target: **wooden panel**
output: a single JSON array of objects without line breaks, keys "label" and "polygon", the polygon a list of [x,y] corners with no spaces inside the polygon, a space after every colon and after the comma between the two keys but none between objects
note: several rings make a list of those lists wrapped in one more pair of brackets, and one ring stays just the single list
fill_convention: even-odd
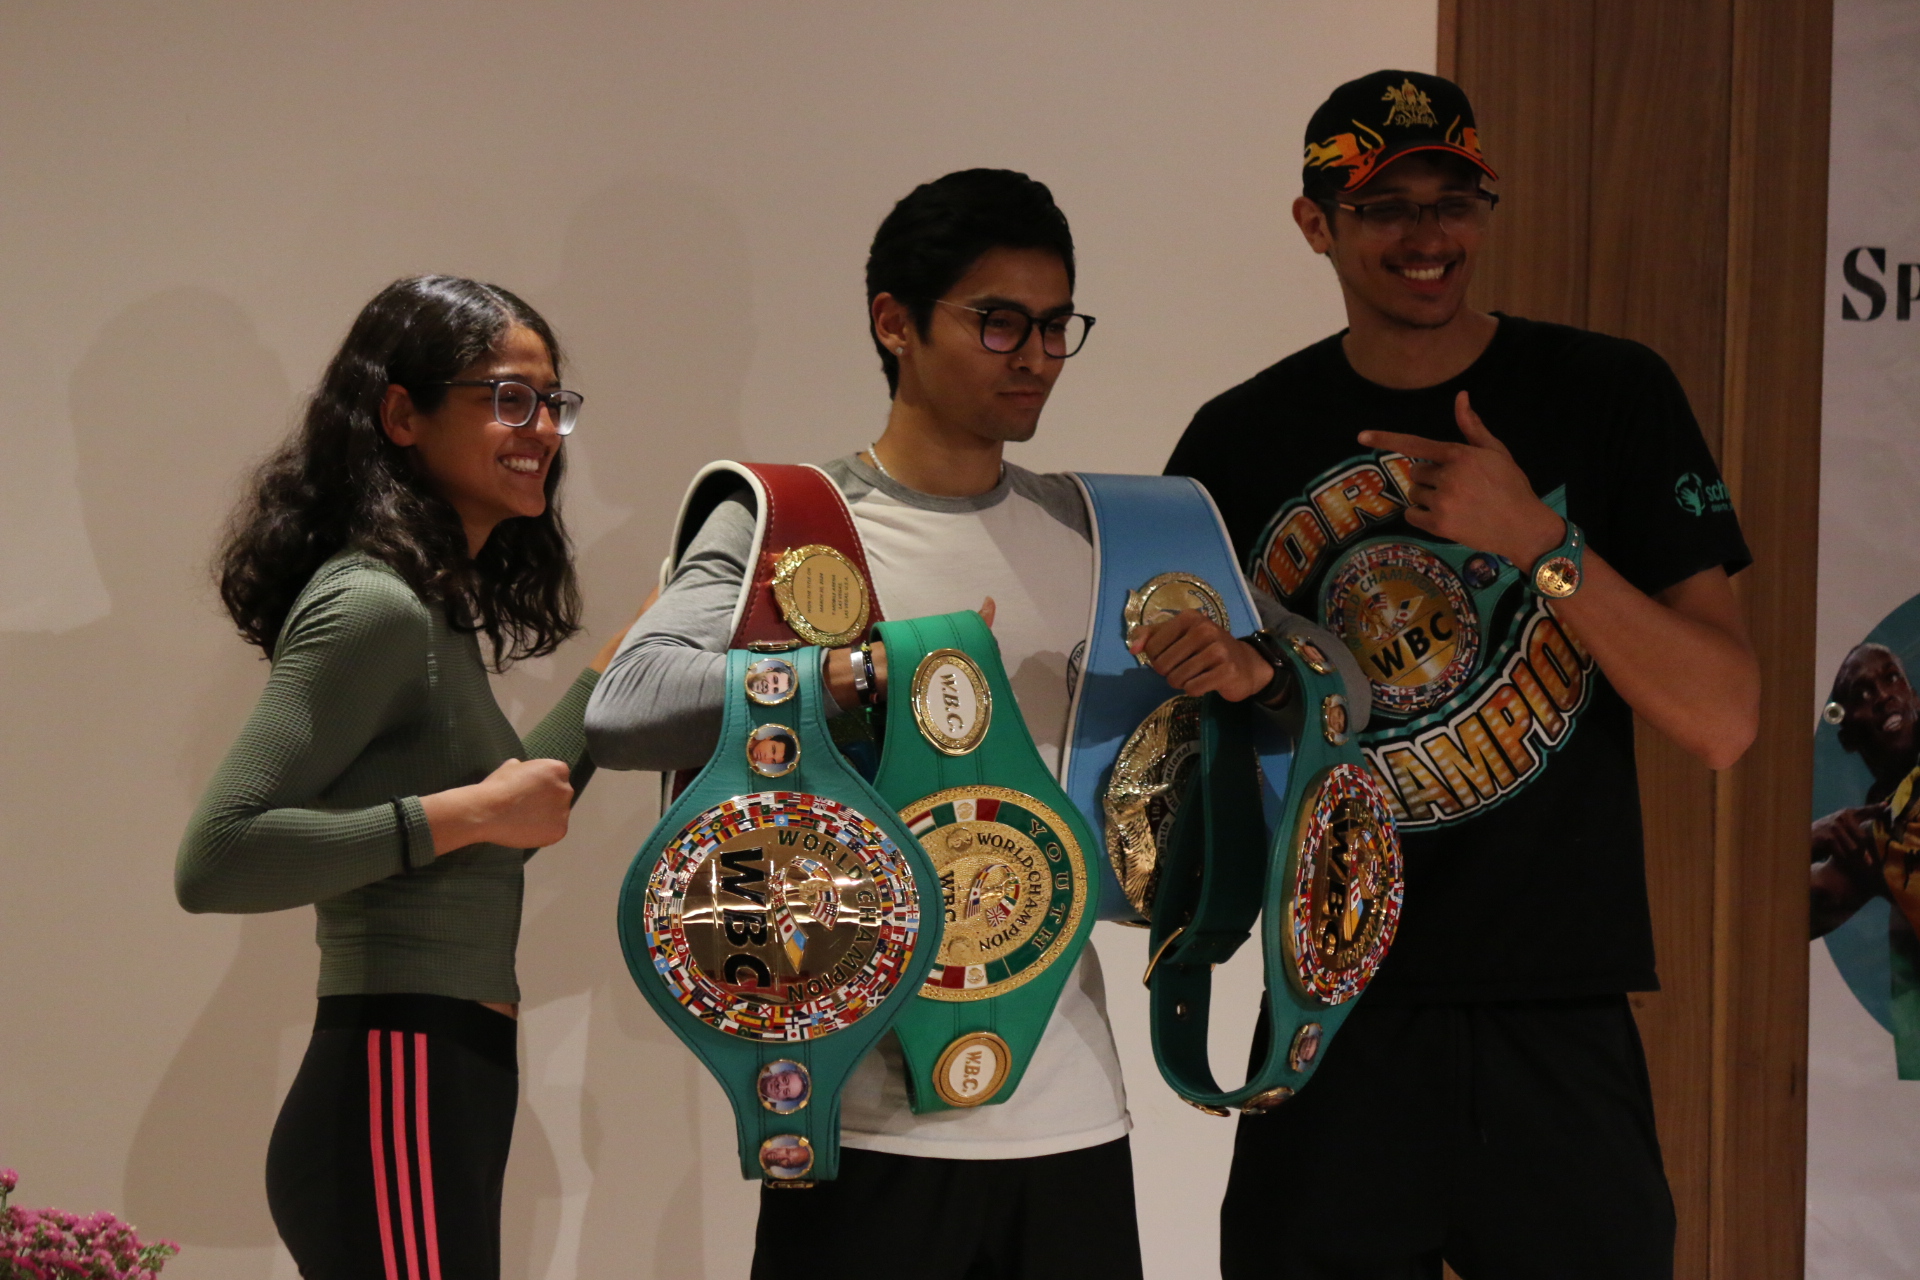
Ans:
[{"label": "wooden panel", "polygon": [[1800,1275],[1804,1162],[1805,953],[1802,828],[1807,810],[1817,474],[1819,396],[1830,0],[1613,0],[1442,0],[1439,63],[1472,95],[1491,157],[1508,185],[1496,242],[1475,280],[1477,304],[1577,324],[1646,342],[1672,363],[1726,472],[1758,561],[1737,583],[1764,666],[1761,739],[1737,769],[1715,777],[1659,735],[1642,729],[1639,746],[1650,890],[1664,991],[1635,1000],[1653,1076],[1662,1141],[1680,1220],[1675,1273],[1686,1278]]},{"label": "wooden panel", "polygon": [[[1722,425],[1730,9],[1726,0],[1674,5],[1639,1],[1599,5],[1595,22],[1591,228],[1588,326],[1645,343],[1670,362],[1685,389],[1709,444],[1718,451]],[[1637,737],[1649,887],[1663,990],[1634,1000],[1654,1082],[1656,1112],[1678,1219],[1676,1275],[1710,1275],[1713,1111],[1714,942],[1716,790],[1712,773],[1662,735],[1638,725]]]},{"label": "wooden panel", "polygon": [[1594,31],[1594,131],[1591,164],[1591,234],[1588,327],[1646,343],[1668,360],[1684,385],[1710,445],[1718,449],[1721,420],[1730,57],[1730,0],[1695,0],[1686,4],[1620,0],[1597,6]]},{"label": "wooden panel", "polygon": [[1718,846],[1715,1142],[1713,1164],[1712,1274],[1719,1277],[1800,1277],[1803,1272],[1807,962],[1804,827],[1810,810],[1814,640],[1828,131],[1832,22],[1830,0],[1735,0],[1732,50],[1726,366],[1727,471],[1757,562],[1740,583],[1766,687],[1759,742],[1725,779]]},{"label": "wooden panel", "polygon": [[1471,16],[1466,35],[1443,60],[1472,100],[1483,146],[1499,175],[1503,201],[1496,214],[1497,229],[1475,269],[1473,301],[1480,308],[1580,326],[1587,320],[1589,167],[1593,73],[1591,0],[1457,0],[1456,27],[1462,14]]}]

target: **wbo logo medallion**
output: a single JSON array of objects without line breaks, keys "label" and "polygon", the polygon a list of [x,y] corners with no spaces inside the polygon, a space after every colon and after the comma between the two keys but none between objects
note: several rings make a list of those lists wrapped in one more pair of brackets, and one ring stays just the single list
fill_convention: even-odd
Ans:
[{"label": "wbo logo medallion", "polygon": [[1433,552],[1412,543],[1378,542],[1357,547],[1327,577],[1322,615],[1355,654],[1371,683],[1374,703],[1382,711],[1405,716],[1425,712],[1443,704],[1472,677],[1480,647],[1480,621],[1469,593],[1455,571]]},{"label": "wbo logo medallion", "polygon": [[935,865],[944,899],[945,922],[938,959],[919,994],[937,1000],[966,1001],[992,998],[1018,988],[1043,973],[1066,948],[1088,903],[1088,877],[1083,853],[1065,822],[1041,801],[1011,789],[980,785],[940,791],[904,808],[901,813]]},{"label": "wbo logo medallion", "polygon": [[916,669],[911,688],[911,707],[921,735],[937,750],[949,756],[967,755],[977,748],[985,736],[992,718],[992,694],[982,670],[962,650],[947,648],[929,652]]},{"label": "wbo logo medallion", "polygon": [[881,829],[857,811],[829,798],[795,792],[759,792],[726,800],[694,818],[664,850],[649,878],[642,920],[649,959],[679,1003],[710,1026],[743,1039],[765,1042],[803,1041],[850,1026],[878,1006],[898,986],[920,937],[918,891],[910,865]]}]

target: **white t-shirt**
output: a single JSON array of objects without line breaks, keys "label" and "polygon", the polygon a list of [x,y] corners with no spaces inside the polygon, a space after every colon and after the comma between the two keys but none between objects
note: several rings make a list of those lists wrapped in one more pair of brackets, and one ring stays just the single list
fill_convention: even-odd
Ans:
[{"label": "white t-shirt", "polygon": [[[846,493],[885,617],[909,618],[977,608],[988,595],[995,600],[994,631],[1016,700],[1043,761],[1058,776],[1070,703],[1069,664],[1085,637],[1092,600],[1092,552],[1079,488],[1063,475],[1041,476],[1010,465],[994,491],[966,499],[932,497],[902,487],[855,459],[841,459],[827,468]],[[896,1038],[889,1034],[849,1078],[842,1093],[842,1145],[905,1155],[969,1159],[1025,1158],[1079,1149],[1118,1139],[1130,1130],[1123,1080],[1105,1008],[1104,987],[1097,956],[1090,945],[1085,948],[1015,1093],[1003,1103],[917,1115],[909,1107],[904,1066]]]},{"label": "white t-shirt", "polygon": [[[1070,708],[1069,666],[1086,633],[1094,587],[1088,517],[1077,485],[1065,475],[1038,475],[1010,465],[994,490],[969,498],[940,498],[901,487],[853,457],[824,467],[848,500],[884,616],[902,619],[978,608],[987,595],[997,602],[994,629],[1016,700],[1044,762],[1057,776]],[[915,1156],[972,1159],[1024,1158],[1080,1149],[1119,1139],[1130,1129],[1120,1068],[1108,1023],[1098,959],[1089,945],[1067,983],[1015,1094],[1000,1103],[915,1116],[908,1103],[906,1074],[896,1038],[889,1034],[853,1073],[842,1093],[842,1141],[847,1146]],[[671,770],[694,766],[711,755],[718,738],[726,691],[726,649],[753,545],[752,498],[744,492],[718,504],[682,554],[657,604],[638,620],[596,687],[585,717],[590,749],[602,767]]]}]

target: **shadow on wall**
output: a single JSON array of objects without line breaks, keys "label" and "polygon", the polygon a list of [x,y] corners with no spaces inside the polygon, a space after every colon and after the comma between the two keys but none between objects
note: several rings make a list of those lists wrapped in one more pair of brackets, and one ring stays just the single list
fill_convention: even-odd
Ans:
[{"label": "shadow on wall", "polygon": [[[82,1176],[102,1182],[133,1134],[123,1198],[128,1216],[162,1234],[227,1243],[258,1242],[268,1230],[258,1187],[260,1138],[245,1146],[271,1110],[278,1023],[298,982],[298,932],[263,920],[242,931],[236,1014],[209,1029],[206,1017],[190,1033],[165,975],[207,970],[219,962],[198,947],[230,948],[231,928],[155,931],[153,921],[171,907],[171,865],[181,826],[264,670],[233,638],[205,579],[215,513],[230,503],[235,459],[257,453],[284,422],[289,400],[288,380],[245,313],[220,294],[184,287],[147,298],[108,321],[72,374],[69,389],[83,516],[112,605],[109,617],[58,636],[25,635],[0,639],[0,668],[23,677],[0,683],[0,723],[29,727],[32,746],[0,770],[12,911],[0,906],[0,933],[31,946],[43,982],[10,984],[0,996],[0,1022],[47,1028],[13,1052],[60,1053],[58,1070],[44,1060],[27,1065],[48,1126],[82,1116],[104,1127],[73,1158],[95,1162]],[[141,1114],[145,1046],[176,1044],[184,1032],[189,1043]]]},{"label": "shadow on wall", "polygon": [[[167,927],[174,851],[189,812],[262,686],[266,665],[231,632],[207,579],[207,561],[250,466],[291,427],[293,399],[285,372],[235,302],[189,287],[147,298],[109,321],[72,375],[70,391],[86,525],[114,605],[109,618],[58,636],[0,636],[0,664],[31,677],[0,682],[0,723],[35,726],[32,744],[11,744],[0,777],[0,855],[9,869],[0,936],[35,953],[37,970],[59,980],[0,988],[0,1022],[37,1028],[29,1041],[0,1046],[0,1065],[30,1052],[33,1112],[57,1116],[77,1167],[126,1150],[123,1208],[143,1229],[196,1246],[262,1249],[257,1274],[267,1275],[274,1234],[263,1198],[264,1150],[310,1020],[316,963],[309,910],[245,918],[181,917]],[[712,1160],[733,1181],[733,1151],[696,1132],[701,1070],[645,1005],[626,973],[611,923],[618,883],[656,811],[652,776],[610,775],[587,794],[568,841],[533,861],[520,972],[529,1006],[526,1098],[508,1180],[506,1276],[704,1275],[708,1268],[701,1206]],[[558,278],[526,293],[556,324],[592,401],[579,436],[580,567],[591,633],[603,638],[627,622],[654,579],[683,485],[698,464],[739,450],[739,402],[753,351],[749,255],[737,218],[711,191],[639,181],[592,195],[571,220]],[[522,727],[537,718],[599,641],[586,636],[553,661],[527,664],[499,686]],[[128,1046],[176,1046],[150,1097],[139,1096],[149,1067],[126,1062]],[[581,1014],[571,1029],[537,1015],[562,1003]],[[173,993],[212,989],[196,1012]],[[62,1056],[57,1073],[43,1058],[53,1044]]]},{"label": "shadow on wall", "polygon": [[[699,1277],[706,1274],[701,1189],[704,1162],[719,1160],[734,1177],[730,1135],[723,1150],[707,1151],[694,1119],[702,1069],[647,1006],[627,975],[612,923],[619,884],[658,810],[655,775],[601,774],[576,812],[567,841],[533,859],[519,967],[528,1012],[525,1125],[536,1114],[549,1139],[549,1155],[525,1157],[517,1141],[507,1186],[507,1275]],[[746,239],[732,210],[709,190],[668,182],[635,182],[599,191],[583,203],[570,224],[559,279],[527,296],[554,322],[590,404],[570,448],[578,448],[568,515],[575,528],[590,633],[549,664],[529,664],[502,681],[502,705],[524,705],[515,722],[526,725],[544,711],[599,642],[626,625],[655,580],[684,486],[697,466],[740,449],[739,405],[753,353],[751,277]],[[562,1002],[579,1009],[576,1029],[542,1032],[543,1005],[557,1011]]]},{"label": "shadow on wall", "polygon": [[[95,837],[90,847],[137,854],[160,902],[171,905],[171,863],[185,820],[262,684],[266,664],[235,635],[215,596],[208,569],[222,520],[240,490],[244,466],[264,453],[289,423],[292,394],[276,356],[259,342],[250,319],[232,301],[197,290],[178,290],[140,304],[109,325],[73,374],[72,402],[87,525],[112,595],[111,636],[116,677],[129,691],[108,705],[139,707],[142,726],[177,740],[170,749],[155,745],[127,770],[165,784],[171,803],[149,814],[135,845]],[[128,1215],[191,1244],[267,1246],[274,1238],[261,1189],[266,1140],[278,1103],[282,1029],[305,1018],[311,990],[311,923],[283,914],[241,920],[238,947],[211,999],[194,1019],[136,1128],[125,1168]],[[211,918],[188,922],[188,936],[225,941],[232,926]],[[180,637],[177,651],[155,653],[154,635]],[[139,820],[144,807],[117,802],[108,811]],[[171,696],[186,703],[178,713],[162,712],[154,702]]]}]

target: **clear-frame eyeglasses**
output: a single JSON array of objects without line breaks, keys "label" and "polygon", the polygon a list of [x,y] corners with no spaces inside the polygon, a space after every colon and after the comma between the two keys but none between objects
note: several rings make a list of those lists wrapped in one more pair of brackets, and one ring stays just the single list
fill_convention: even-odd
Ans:
[{"label": "clear-frame eyeglasses", "polygon": [[451,380],[432,384],[449,387],[492,387],[495,421],[510,428],[524,428],[534,423],[539,407],[543,404],[549,409],[558,435],[567,436],[574,431],[585,398],[577,391],[559,389],[541,391],[522,381],[511,379],[482,379],[478,380]]},{"label": "clear-frame eyeglasses", "polygon": [[1407,200],[1391,199],[1358,204],[1335,200],[1332,204],[1355,215],[1363,232],[1378,239],[1400,239],[1414,233],[1430,209],[1440,229],[1449,234],[1483,232],[1500,197],[1497,193],[1482,190],[1469,195],[1452,195],[1437,201],[1422,203]]}]

